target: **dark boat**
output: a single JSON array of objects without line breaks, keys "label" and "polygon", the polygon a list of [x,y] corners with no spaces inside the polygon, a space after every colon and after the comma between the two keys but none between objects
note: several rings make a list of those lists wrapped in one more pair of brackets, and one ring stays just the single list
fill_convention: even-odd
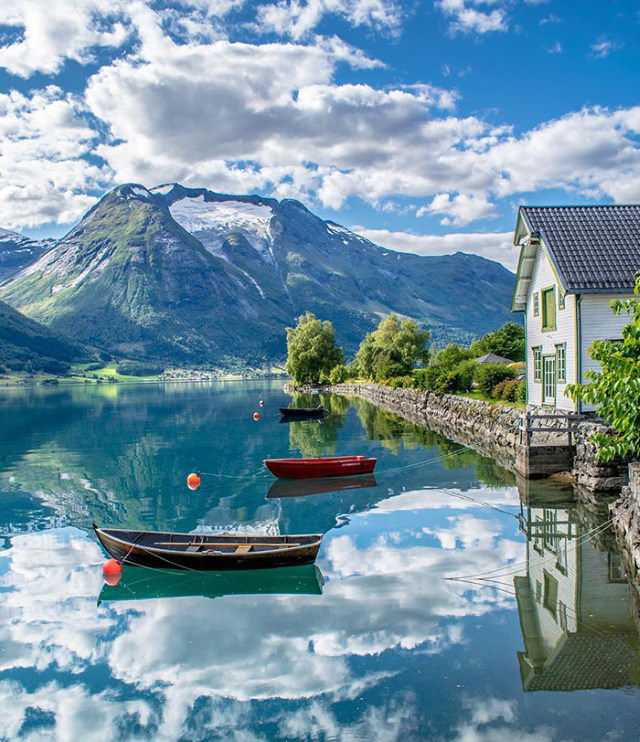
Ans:
[{"label": "dark boat", "polygon": [[348,456],[342,457],[305,458],[289,459],[273,459],[264,461],[265,465],[276,477],[297,479],[318,478],[342,476],[349,476],[372,473],[377,461],[375,458],[368,458],[364,456]]},{"label": "dark boat", "polygon": [[281,413],[284,417],[309,419],[322,418],[329,412],[320,404],[317,408],[303,408],[281,407],[279,409]]},{"label": "dark boat", "polygon": [[276,479],[265,496],[269,499],[282,498],[303,497],[325,493],[376,487],[377,483],[374,475],[363,475],[351,477],[302,479]]},{"label": "dark boat", "polygon": [[283,536],[224,534],[192,534],[99,528],[94,522],[93,526],[99,540],[109,554],[124,564],[165,569],[220,571],[234,569],[258,569],[309,564],[314,562],[322,540],[322,535],[316,534],[292,535]]},{"label": "dark boat", "polygon": [[318,595],[322,593],[323,578],[318,568],[314,565],[304,565],[296,567],[278,568],[270,570],[253,570],[214,572],[191,572],[166,569],[161,571],[129,566],[124,569],[121,580],[115,585],[104,584],[98,599],[98,603],[105,601],[138,600],[185,597],[204,597],[212,599],[230,595],[278,594],[289,595],[299,594]]}]

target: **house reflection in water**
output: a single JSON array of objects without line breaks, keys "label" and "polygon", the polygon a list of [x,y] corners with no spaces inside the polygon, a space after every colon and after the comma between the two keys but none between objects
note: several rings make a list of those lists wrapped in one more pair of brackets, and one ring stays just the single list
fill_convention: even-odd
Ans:
[{"label": "house reflection in water", "polygon": [[578,517],[575,505],[530,503],[521,507],[521,528],[527,539],[527,575],[513,578],[525,650],[518,653],[522,684],[525,691],[566,691],[582,689],[610,689],[638,683],[640,676],[638,633],[632,616],[633,604],[620,555],[613,547],[612,538],[595,538],[596,545],[585,534],[594,526],[585,527]]}]

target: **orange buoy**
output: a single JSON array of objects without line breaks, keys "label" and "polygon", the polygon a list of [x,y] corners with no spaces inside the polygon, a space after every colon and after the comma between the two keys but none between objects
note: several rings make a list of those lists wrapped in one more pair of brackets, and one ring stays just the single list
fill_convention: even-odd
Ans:
[{"label": "orange buoy", "polygon": [[260,415],[258,412],[254,412],[253,415],[253,419],[254,421],[258,421],[260,419]]},{"label": "orange buoy", "polygon": [[103,565],[103,576],[106,583],[112,586],[117,585],[121,578],[122,574],[122,564],[117,560],[112,558],[106,561]]},{"label": "orange buoy", "polygon": [[264,400],[261,399],[259,402],[259,406],[262,407],[264,407]]},{"label": "orange buoy", "polygon": [[190,473],[187,478],[187,485],[190,490],[194,490],[198,489],[201,483],[201,477],[196,473]]}]

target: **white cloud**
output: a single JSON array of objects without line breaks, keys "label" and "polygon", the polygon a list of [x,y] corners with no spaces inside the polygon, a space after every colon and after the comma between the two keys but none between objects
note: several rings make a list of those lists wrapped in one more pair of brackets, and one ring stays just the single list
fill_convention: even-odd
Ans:
[{"label": "white cloud", "polygon": [[0,223],[10,227],[30,226],[52,221],[68,222],[78,218],[94,201],[86,192],[103,186],[110,174],[98,166],[84,159],[97,135],[82,117],[82,106],[76,97],[62,92],[59,88],[52,86],[26,95],[14,91],[0,96]]},{"label": "white cloud", "polygon": [[604,58],[613,52],[618,50],[623,47],[622,43],[601,36],[590,47],[591,55],[596,58]]},{"label": "white cloud", "polygon": [[475,196],[462,193],[452,196],[447,193],[438,193],[429,205],[418,210],[416,216],[421,216],[426,213],[438,214],[442,215],[441,224],[446,225],[464,225],[477,220],[491,216],[494,212],[493,204],[484,196]]},{"label": "white cloud", "polygon": [[368,229],[354,226],[352,230],[357,232],[373,242],[389,249],[401,252],[408,252],[420,255],[448,255],[459,251],[478,255],[501,263],[510,270],[514,271],[517,264],[518,254],[512,243],[513,236],[512,232],[487,233],[451,233],[444,235],[413,234],[408,232]]},{"label": "white cloud", "polygon": [[397,33],[402,19],[402,13],[399,3],[389,0],[282,0],[280,2],[264,4],[258,7],[256,29],[265,32],[274,32],[297,40],[306,36],[329,14],[342,16],[355,26],[366,26]]},{"label": "white cloud", "polygon": [[437,0],[435,4],[450,20],[449,29],[454,33],[474,33],[482,35],[491,32],[508,30],[507,18],[505,9],[501,7],[494,7],[497,0]]}]

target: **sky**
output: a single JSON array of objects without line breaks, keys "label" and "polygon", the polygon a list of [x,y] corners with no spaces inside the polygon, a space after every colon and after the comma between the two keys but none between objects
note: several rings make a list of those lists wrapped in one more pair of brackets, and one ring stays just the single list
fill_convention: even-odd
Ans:
[{"label": "sky", "polygon": [[300,200],[318,215],[348,226],[387,248],[426,254],[445,254],[461,250],[497,260],[513,270],[517,256],[511,242],[518,204],[630,203],[640,201],[640,3],[626,0],[288,0],[267,3],[235,0],[5,0],[0,5],[0,226],[35,237],[63,235],[109,188],[126,181],[151,186],[174,181],[227,193],[251,193]]}]

